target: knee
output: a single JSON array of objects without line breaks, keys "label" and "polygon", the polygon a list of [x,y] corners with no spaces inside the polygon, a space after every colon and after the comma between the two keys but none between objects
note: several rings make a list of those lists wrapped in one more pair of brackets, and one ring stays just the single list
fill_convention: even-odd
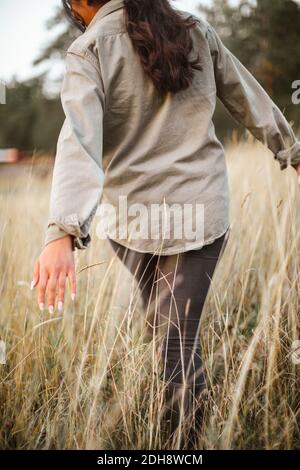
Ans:
[{"label": "knee", "polygon": [[164,372],[164,377],[167,382],[172,383],[176,386],[185,384],[189,387],[198,387],[202,388],[206,385],[205,378],[204,369],[200,354],[200,346],[198,342],[195,347],[185,344],[183,348],[178,339],[169,341],[165,337],[162,350],[162,359],[165,367]]}]

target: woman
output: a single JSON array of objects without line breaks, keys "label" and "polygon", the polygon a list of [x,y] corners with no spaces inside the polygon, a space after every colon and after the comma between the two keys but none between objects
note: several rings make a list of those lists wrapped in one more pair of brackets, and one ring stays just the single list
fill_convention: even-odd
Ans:
[{"label": "woman", "polygon": [[[57,288],[58,309],[62,311],[66,279],[69,278],[73,300],[76,293],[73,253],[75,249],[86,249],[91,242],[90,225],[100,201],[111,209],[122,210],[120,199],[132,209],[115,218],[108,217],[105,222],[115,221],[119,231],[108,229],[107,234],[111,245],[138,281],[149,318],[150,330],[159,332],[163,355],[167,402],[166,409],[173,429],[177,429],[181,404],[184,416],[188,415],[205,384],[200,355],[199,328],[201,314],[215,268],[225,248],[229,233],[229,196],[226,166],[223,146],[215,135],[212,119],[217,96],[236,119],[272,151],[282,170],[291,164],[300,174],[300,144],[282,113],[255,79],[225,46],[212,26],[182,10],[174,10],[167,0],[69,0],[63,0],[66,11],[83,32],[69,47],[66,57],[66,70],[61,95],[66,118],[59,137],[51,191],[50,210],[45,245],[35,264],[32,286],[38,286],[38,300],[40,308],[44,308],[46,289],[48,285],[48,309],[53,313]],[[166,227],[159,213],[149,215],[149,210],[158,205],[164,213],[171,207],[174,222]],[[131,217],[138,212],[142,215],[139,231]],[[179,400],[178,390],[183,391],[183,401]]]}]

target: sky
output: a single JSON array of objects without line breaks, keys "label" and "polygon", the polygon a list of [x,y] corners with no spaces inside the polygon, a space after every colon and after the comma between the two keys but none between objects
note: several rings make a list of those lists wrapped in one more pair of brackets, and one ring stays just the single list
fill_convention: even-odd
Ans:
[{"label": "sky", "polygon": [[[6,82],[10,81],[13,77],[22,80],[38,74],[44,70],[45,66],[33,67],[32,63],[39,53],[59,31],[60,25],[52,31],[47,30],[45,23],[47,19],[53,16],[56,8],[61,4],[61,0],[0,0],[0,80]],[[198,13],[196,9],[200,2],[199,0],[171,0],[173,5],[191,12]],[[50,73],[50,79],[54,79],[60,75],[62,65],[55,64]],[[202,4],[209,4],[211,0],[201,0]]]}]

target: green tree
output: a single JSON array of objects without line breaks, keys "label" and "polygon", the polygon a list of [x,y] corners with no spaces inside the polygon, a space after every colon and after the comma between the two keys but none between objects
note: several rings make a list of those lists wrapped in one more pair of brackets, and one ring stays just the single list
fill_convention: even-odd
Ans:
[{"label": "green tree", "polygon": [[[251,72],[262,85],[276,103],[289,119],[294,121],[296,126],[300,126],[300,118],[299,107],[291,102],[293,80],[300,79],[300,2],[295,0],[244,0],[239,2],[238,6],[233,7],[227,0],[214,0],[211,7],[201,8],[205,13],[208,20],[219,32],[225,44]],[[219,110],[218,119],[221,115]]]},{"label": "green tree", "polygon": [[62,8],[57,8],[57,10],[53,17],[49,19],[46,23],[46,27],[49,31],[57,27],[57,25],[62,25],[62,32],[56,36],[52,42],[45,48],[35,60],[33,64],[37,65],[41,63],[50,61],[53,59],[59,59],[63,60],[64,58],[65,52],[69,46],[81,33],[75,26],[71,24]]},{"label": "green tree", "polygon": [[[300,126],[299,106],[292,103],[292,82],[300,79],[300,0],[240,0],[237,6],[233,6],[229,0],[213,0],[210,7],[199,7],[199,11],[204,12],[209,22],[215,27],[225,44],[241,61],[257,79],[288,118],[295,121],[296,126]],[[47,75],[46,71],[38,77],[23,83],[15,82],[9,84],[7,94],[7,104],[0,107],[0,147],[16,146],[28,150],[39,149],[55,151],[58,134],[64,118],[59,96],[49,99],[44,92]],[[67,19],[62,8],[58,8],[54,16],[45,24],[50,31],[60,25],[62,29],[36,59],[33,64],[49,63],[49,70],[53,60],[64,60],[65,52],[70,44],[80,33]],[[244,133],[244,128],[232,119],[224,107],[218,103],[214,119],[218,135],[222,137],[231,134],[233,127]]]},{"label": "green tree", "polygon": [[[29,151],[40,150],[55,152],[58,135],[63,121],[64,116],[59,95],[50,98],[44,93],[47,76],[47,71],[34,78],[21,82],[14,80],[7,84],[7,95],[6,104],[0,106],[0,148],[16,147],[20,149]],[[70,43],[74,40],[78,33],[76,28],[71,26],[60,7],[54,16],[46,23],[46,27],[50,30],[58,25],[62,25],[62,31],[36,59],[33,65],[37,65],[43,62],[49,62],[49,69],[53,60],[63,60],[65,51]]]},{"label": "green tree", "polygon": [[54,152],[57,138],[63,119],[63,113],[59,97],[51,99],[45,97],[43,93],[43,81],[44,77],[39,77],[23,82],[14,81],[8,85],[6,104],[0,106],[0,148],[16,147],[22,150],[30,151],[35,150],[42,150]]}]

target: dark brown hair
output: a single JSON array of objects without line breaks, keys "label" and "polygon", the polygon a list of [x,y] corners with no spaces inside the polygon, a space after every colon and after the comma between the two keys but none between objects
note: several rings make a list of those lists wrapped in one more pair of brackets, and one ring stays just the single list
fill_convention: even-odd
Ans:
[{"label": "dark brown hair", "polygon": [[[139,56],[144,70],[151,78],[158,92],[162,94],[169,92],[175,93],[189,87],[193,78],[193,69],[202,70],[198,53],[196,59],[190,61],[188,57],[193,45],[189,30],[195,27],[200,20],[191,14],[187,18],[183,18],[176,10],[172,8],[168,0],[124,0],[126,27],[134,48]],[[74,23],[84,32],[86,27],[81,18],[74,14],[67,0],[62,0],[65,10]],[[99,0],[88,0],[89,5],[97,4],[103,5],[109,1]]]}]

